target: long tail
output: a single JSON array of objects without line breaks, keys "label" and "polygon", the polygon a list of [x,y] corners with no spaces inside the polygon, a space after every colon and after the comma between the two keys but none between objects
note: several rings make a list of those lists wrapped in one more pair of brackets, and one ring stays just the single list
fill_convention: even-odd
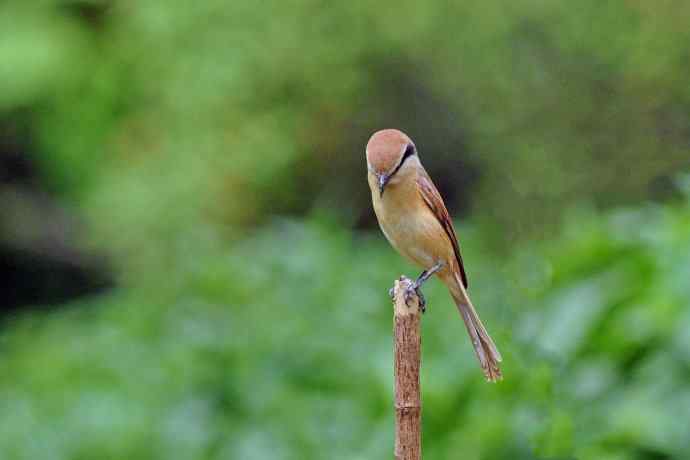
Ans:
[{"label": "long tail", "polygon": [[494,382],[503,378],[498,364],[503,360],[493,341],[486,330],[477,313],[461,281],[456,274],[453,279],[443,280],[445,281],[463,319],[470,337],[474,349],[487,381]]}]

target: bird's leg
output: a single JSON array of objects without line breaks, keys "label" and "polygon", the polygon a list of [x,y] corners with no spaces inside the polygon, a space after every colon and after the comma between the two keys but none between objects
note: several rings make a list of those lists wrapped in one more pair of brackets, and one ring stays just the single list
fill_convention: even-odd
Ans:
[{"label": "bird's leg", "polygon": [[415,285],[416,288],[421,288],[422,284],[424,283],[432,276],[441,269],[442,269],[445,264],[443,261],[438,261],[435,265],[428,269],[423,271],[416,280]]},{"label": "bird's leg", "polygon": [[[432,276],[441,269],[445,265],[443,261],[439,261],[433,266],[423,271],[412,285],[410,288],[416,294],[419,299],[419,307],[423,314],[426,310],[426,301],[424,296],[421,290],[422,285]],[[410,297],[406,293],[406,300]]]}]

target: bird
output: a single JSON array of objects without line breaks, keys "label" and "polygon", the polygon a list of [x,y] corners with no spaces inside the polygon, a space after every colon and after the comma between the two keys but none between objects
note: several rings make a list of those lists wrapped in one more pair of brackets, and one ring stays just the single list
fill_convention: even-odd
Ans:
[{"label": "bird", "polygon": [[[499,364],[503,359],[481,320],[468,294],[468,280],[453,223],[441,196],[422,164],[415,144],[408,135],[397,129],[384,129],[376,132],[370,137],[366,147],[367,173],[374,211],[383,234],[397,252],[414,264],[424,269],[411,287],[418,296],[421,310],[425,311],[426,302],[421,292],[421,285],[435,275],[446,285],[467,329],[474,350],[487,381],[494,382],[503,379]],[[406,298],[412,293],[408,291]]]}]

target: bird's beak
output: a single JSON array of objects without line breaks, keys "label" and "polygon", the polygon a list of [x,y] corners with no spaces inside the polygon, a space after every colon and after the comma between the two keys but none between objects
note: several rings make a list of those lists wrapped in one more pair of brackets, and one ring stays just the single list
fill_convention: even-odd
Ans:
[{"label": "bird's beak", "polygon": [[386,174],[380,174],[382,175],[378,175],[378,183],[380,194],[380,196],[382,196],[384,192],[386,184],[387,184],[390,178],[390,176]]}]

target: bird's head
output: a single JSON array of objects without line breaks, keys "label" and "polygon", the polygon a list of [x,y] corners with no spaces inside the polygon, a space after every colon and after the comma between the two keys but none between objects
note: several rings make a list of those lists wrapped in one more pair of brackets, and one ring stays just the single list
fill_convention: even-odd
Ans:
[{"label": "bird's head", "polygon": [[373,134],[369,140],[366,149],[367,165],[370,173],[374,175],[377,181],[381,196],[387,185],[400,180],[411,172],[412,165],[419,162],[415,145],[407,135],[397,129],[384,129]]}]

